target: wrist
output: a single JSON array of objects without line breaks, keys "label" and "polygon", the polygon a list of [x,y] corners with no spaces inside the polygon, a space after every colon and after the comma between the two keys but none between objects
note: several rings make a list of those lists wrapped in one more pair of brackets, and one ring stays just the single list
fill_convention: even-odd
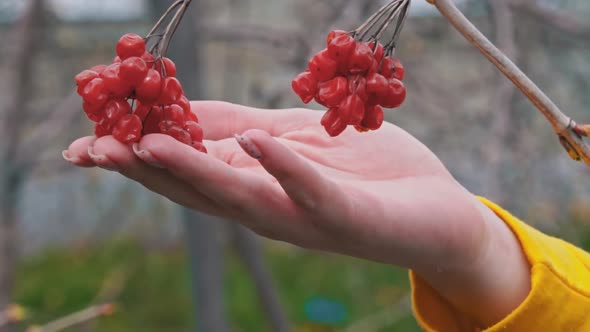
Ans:
[{"label": "wrist", "polygon": [[473,204],[480,211],[481,219],[473,222],[482,222],[485,226],[485,233],[479,246],[474,248],[476,255],[463,263],[446,270],[434,269],[427,269],[415,272],[419,275],[470,321],[474,322],[478,327],[485,328],[497,323],[522,303],[530,291],[530,266],[516,237],[504,221],[500,218],[484,204],[473,198]]}]

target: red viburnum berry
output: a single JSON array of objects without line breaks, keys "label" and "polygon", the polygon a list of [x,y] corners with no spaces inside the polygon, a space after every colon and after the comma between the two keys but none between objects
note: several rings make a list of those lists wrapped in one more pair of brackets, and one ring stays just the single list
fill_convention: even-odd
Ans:
[{"label": "red viburnum berry", "polygon": [[113,128],[117,123],[123,116],[132,112],[130,105],[124,100],[120,99],[112,99],[104,105],[103,113],[104,115],[99,124],[105,128]]},{"label": "red viburnum berry", "polygon": [[401,81],[402,80],[404,79],[405,74],[405,70],[400,60],[396,58],[392,58],[393,66],[393,77]]},{"label": "red viburnum berry", "polygon": [[163,117],[165,120],[169,120],[174,122],[178,125],[183,126],[185,122],[185,115],[184,111],[179,105],[173,104],[172,105],[164,106],[163,111]]},{"label": "red viburnum berry", "polygon": [[105,82],[100,78],[94,78],[85,85],[80,94],[85,101],[97,107],[104,105],[108,99],[108,95],[106,89]]},{"label": "red viburnum berry", "polygon": [[125,81],[132,83],[134,86],[142,82],[146,75],[148,71],[148,67],[145,61],[139,57],[130,57],[123,61],[120,66],[119,73],[120,78]]},{"label": "red viburnum berry", "polygon": [[163,81],[162,85],[162,89],[160,97],[157,103],[166,105],[174,103],[180,99],[184,94],[182,87],[179,81],[174,77],[166,77]]},{"label": "red viburnum berry", "polygon": [[107,65],[101,64],[99,65],[97,65],[90,68],[91,71],[94,71],[100,74],[107,68]]},{"label": "red viburnum berry", "polygon": [[327,40],[327,45],[330,44],[333,39],[338,36],[342,35],[346,35],[350,34],[346,31],[342,30],[333,30],[328,33]]},{"label": "red viburnum berry", "polygon": [[174,126],[170,127],[167,132],[167,134],[171,136],[177,140],[178,141],[185,144],[190,145],[193,141],[189,133],[185,130],[180,127],[181,126]]},{"label": "red viburnum berry", "polygon": [[184,129],[189,133],[191,138],[193,141],[202,142],[204,137],[203,129],[202,128],[197,122],[191,121],[187,121],[185,124]]},{"label": "red viburnum berry", "polygon": [[378,42],[376,47],[375,45],[375,41],[373,41],[369,43],[370,48],[373,50],[374,57],[377,62],[379,63],[383,60],[384,56],[384,48],[383,44],[379,43]]},{"label": "red viburnum berry", "polygon": [[339,76],[331,80],[321,83],[319,87],[318,98],[322,101],[322,105],[324,105],[327,107],[335,107],[339,105],[343,99],[347,96],[348,92],[348,83],[347,79],[341,76]]},{"label": "red viburnum berry", "polygon": [[152,103],[156,101],[160,96],[162,88],[162,80],[161,76],[157,71],[153,69],[149,69],[147,75],[143,80],[136,88],[136,94],[137,98],[142,102],[147,103]]},{"label": "red viburnum berry", "polygon": [[208,152],[206,148],[201,142],[193,141],[190,145],[195,149],[203,153],[207,153]]},{"label": "red viburnum berry", "polygon": [[318,90],[318,82],[313,76],[310,72],[304,72],[295,77],[295,78],[292,82],[292,88],[305,104],[309,103],[315,96]]},{"label": "red viburnum berry", "polygon": [[83,87],[84,86],[93,79],[99,77],[99,75],[97,72],[90,70],[84,70],[75,76],[75,81],[78,87]]},{"label": "red viburnum berry", "polygon": [[352,53],[356,47],[356,42],[353,37],[347,34],[342,34],[333,38],[328,45],[328,53],[330,57],[338,62],[343,64],[347,63]]},{"label": "red viburnum berry", "polygon": [[183,110],[184,111],[186,116],[190,116],[189,113],[193,113],[191,111],[191,106],[190,102],[187,97],[183,95],[180,99],[175,102],[175,104],[180,106]]},{"label": "red viburnum berry", "polygon": [[169,77],[175,77],[176,75],[176,65],[169,58],[165,57],[162,58],[156,61],[156,67],[155,69],[159,71],[162,75],[162,76]]},{"label": "red viburnum berry", "polygon": [[104,127],[97,123],[94,127],[94,132],[95,136],[99,138],[102,137],[109,135],[111,135],[111,132],[113,132],[109,129]]},{"label": "red viburnum berry", "polygon": [[150,111],[146,117],[144,121],[144,133],[145,135],[157,133],[160,133],[160,129],[159,125],[163,118],[163,109],[159,106],[153,106]]},{"label": "red viburnum berry", "polygon": [[371,130],[375,130],[379,129],[382,125],[384,120],[384,113],[382,107],[378,105],[375,105],[370,107],[366,108],[365,115],[361,123],[361,127]]},{"label": "red viburnum berry", "polygon": [[337,108],[329,108],[324,115],[321,120],[321,124],[325,129],[328,134],[333,137],[340,135],[346,128],[347,126],[346,122],[341,119],[339,115],[339,112]]},{"label": "red viburnum berry", "polygon": [[385,77],[381,75],[376,73],[372,73],[367,76],[366,81],[366,90],[369,96],[370,100],[378,101],[379,100],[388,94],[389,88],[389,82]]},{"label": "red viburnum berry", "polygon": [[365,104],[363,100],[356,94],[351,94],[343,100],[338,109],[339,114],[341,119],[347,124],[352,125],[356,125],[360,124],[365,114]]},{"label": "red viburnum berry", "polygon": [[351,74],[362,74],[368,71],[374,61],[373,51],[372,50],[368,43],[362,42],[364,43],[357,43],[355,48],[350,57],[348,64],[348,69]]},{"label": "red viburnum berry", "polygon": [[133,92],[133,87],[131,83],[124,80],[120,77],[120,64],[112,64],[107,67],[99,76],[104,80],[106,89],[111,96],[118,98],[124,98],[129,96]]},{"label": "red viburnum berry", "polygon": [[141,137],[142,127],[142,123],[139,117],[133,114],[126,114],[118,120],[116,124],[113,129],[112,135],[119,141],[123,143],[130,143],[139,141]]},{"label": "red viburnum berry", "polygon": [[338,63],[333,59],[329,55],[327,49],[325,49],[318,53],[310,60],[309,65],[310,72],[317,81],[323,82],[331,79],[335,77],[338,69]]},{"label": "red viburnum berry", "polygon": [[383,107],[390,108],[395,108],[400,106],[404,101],[406,97],[406,89],[404,85],[400,80],[393,78],[389,79],[389,90],[387,95],[382,99],[380,103]]},{"label": "red viburnum berry", "polygon": [[133,33],[129,33],[122,36],[119,40],[116,47],[116,51],[118,56],[123,60],[124,60],[130,57],[141,57],[146,51],[146,47],[144,39],[140,36]]},{"label": "red viburnum berry", "polygon": [[154,105],[141,103],[140,101],[135,101],[136,105],[136,107],[133,113],[134,114],[138,116],[142,121],[143,122],[144,121],[151,110],[153,106]]}]

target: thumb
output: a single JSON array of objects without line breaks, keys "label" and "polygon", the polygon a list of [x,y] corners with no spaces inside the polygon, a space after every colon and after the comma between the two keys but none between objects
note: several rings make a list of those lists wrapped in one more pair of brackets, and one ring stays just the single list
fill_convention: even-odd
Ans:
[{"label": "thumb", "polygon": [[289,197],[300,207],[309,210],[321,210],[328,206],[334,206],[335,200],[342,196],[337,185],[325,177],[307,161],[287,146],[272,137],[266,131],[255,129],[245,131],[242,135],[236,135],[235,137],[242,149],[252,157],[258,160],[263,167],[276,179]]}]

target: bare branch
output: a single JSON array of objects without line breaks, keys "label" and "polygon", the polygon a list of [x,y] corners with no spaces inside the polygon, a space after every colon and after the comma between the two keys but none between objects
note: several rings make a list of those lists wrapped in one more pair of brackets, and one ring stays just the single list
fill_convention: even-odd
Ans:
[{"label": "bare branch", "polygon": [[581,38],[586,38],[590,37],[590,25],[585,21],[581,20],[571,13],[567,11],[549,8],[539,5],[538,1],[512,1],[512,7],[521,12],[540,20],[569,35]]},{"label": "bare branch", "polygon": [[107,303],[108,304],[95,305],[50,322],[43,326],[37,326],[29,327],[25,332],[58,332],[84,323],[103,316],[112,315],[114,308],[113,304]]},{"label": "bare branch", "polygon": [[574,130],[576,124],[571,118],[566,115],[507,57],[490,42],[461,12],[455,5],[452,0],[427,0],[434,4],[437,8],[462,35],[471,43],[510,80],[517,86],[546,118],[552,126],[554,131],[558,136],[560,142],[573,160],[583,160],[586,164],[590,166],[590,148]]}]

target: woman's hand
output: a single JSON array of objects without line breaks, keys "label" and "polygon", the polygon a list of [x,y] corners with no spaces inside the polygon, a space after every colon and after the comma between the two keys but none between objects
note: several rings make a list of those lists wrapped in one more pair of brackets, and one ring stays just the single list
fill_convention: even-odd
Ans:
[{"label": "woman's hand", "polygon": [[500,319],[520,303],[528,291],[528,266],[514,237],[504,224],[456,181],[432,152],[402,129],[386,123],[379,131],[361,134],[350,128],[337,138],[330,138],[319,124],[322,113],[306,110],[261,110],[220,102],[196,102],[191,105],[202,121],[209,154],[203,154],[164,135],[147,135],[134,148],[119,143],[110,136],[98,139],[87,137],[75,141],[63,155],[73,163],[84,167],[97,166],[117,171],[180,204],[206,213],[236,220],[262,235],[308,248],[325,250],[397,265],[413,269],[468,316],[483,325],[488,325]]}]

